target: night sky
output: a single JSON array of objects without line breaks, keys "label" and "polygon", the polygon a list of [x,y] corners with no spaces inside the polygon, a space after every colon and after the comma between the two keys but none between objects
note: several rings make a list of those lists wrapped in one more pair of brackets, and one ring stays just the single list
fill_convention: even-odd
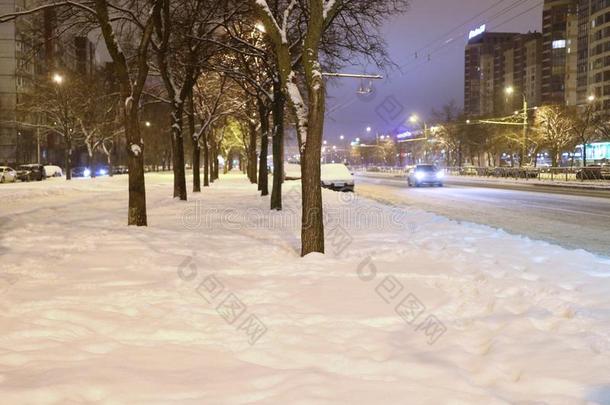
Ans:
[{"label": "night sky", "polygon": [[[411,11],[388,22],[384,30],[392,60],[402,68],[388,72],[384,80],[374,82],[375,92],[365,97],[356,93],[362,81],[353,79],[343,79],[330,83],[325,130],[325,138],[332,142],[342,134],[348,139],[365,136],[367,126],[372,127],[372,132],[388,133],[413,113],[428,119],[433,108],[438,108],[453,98],[461,108],[463,104],[463,92],[464,48],[470,30],[486,23],[487,31],[516,32],[541,31],[543,0],[412,0]],[[379,73],[374,67],[361,64],[344,70],[350,73]],[[497,3],[497,6],[445,36],[447,32]],[[499,16],[491,18],[513,5],[517,5],[514,9]],[[442,46],[448,39],[454,39],[449,44]],[[414,58],[417,50],[419,58]]]}]

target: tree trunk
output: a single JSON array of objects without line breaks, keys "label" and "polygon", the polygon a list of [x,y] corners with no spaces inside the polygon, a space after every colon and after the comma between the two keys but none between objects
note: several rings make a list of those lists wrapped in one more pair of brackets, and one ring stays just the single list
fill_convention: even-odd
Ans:
[{"label": "tree trunk", "polygon": [[88,153],[88,165],[90,172],[90,176],[92,179],[96,177],[94,159],[93,153]]},{"label": "tree trunk", "polygon": [[249,141],[248,160],[247,158],[248,166],[248,176],[252,184],[257,184],[257,174],[258,170],[257,165],[257,134],[255,125],[253,123],[249,123]]},{"label": "tree trunk", "polygon": [[70,139],[66,139],[65,165],[66,179],[67,180],[71,180],[72,178],[72,143]]},{"label": "tree trunk", "polygon": [[587,165],[587,143],[585,139],[583,139],[583,148],[582,152],[583,156],[582,157],[583,163],[583,167],[586,167]]},{"label": "tree trunk", "polygon": [[172,126],[171,130],[173,151],[174,190],[174,198],[178,198],[181,200],[186,201],[187,197],[184,154],[184,146],[182,129],[184,104],[175,101],[172,105],[172,111],[171,115],[172,119]]},{"label": "tree trunk", "polygon": [[128,159],[129,193],[128,218],[128,225],[143,226],[147,225],[146,197],[145,188],[143,146],[141,143],[141,137],[139,123],[138,106],[132,106],[130,112],[126,112],[125,117],[125,124],[126,146]]},{"label": "tree trunk", "polygon": [[321,158],[322,136],[324,124],[325,104],[325,89],[321,78],[320,80],[309,86],[309,102],[308,123],[305,146],[302,155],[302,223],[301,235],[302,249],[302,256],[315,252],[325,253],[322,194],[321,187]]},{"label": "tree trunk", "polygon": [[282,185],[284,178],[284,117],[285,99],[279,78],[274,81],[273,119],[273,163],[274,167],[273,178],[273,184],[271,198],[271,210],[282,210]]},{"label": "tree trunk", "polygon": [[192,88],[189,94],[189,112],[188,116],[189,130],[189,134],[191,138],[192,142],[193,154],[192,158],[193,172],[193,192],[201,192],[201,180],[200,171],[201,153],[201,149],[198,137],[195,134],[195,113],[194,108],[193,93]]},{"label": "tree trunk", "polygon": [[210,185],[210,165],[209,150],[208,143],[207,139],[208,139],[207,133],[205,133],[201,136],[203,136],[203,148],[204,162],[203,166],[204,170],[204,179],[203,183],[204,187],[209,187]]},{"label": "tree trunk", "polygon": [[268,185],[268,165],[267,167],[268,151],[269,125],[269,109],[265,106],[263,102],[259,100],[258,104],[259,110],[259,115],[261,126],[261,149],[259,159],[259,175],[258,188],[262,196],[265,196],[269,194]]}]

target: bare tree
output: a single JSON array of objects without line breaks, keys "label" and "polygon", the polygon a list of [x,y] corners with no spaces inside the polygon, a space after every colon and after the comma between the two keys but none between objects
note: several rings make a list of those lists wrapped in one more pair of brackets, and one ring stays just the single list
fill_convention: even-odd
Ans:
[{"label": "bare tree", "polygon": [[548,147],[551,153],[552,165],[557,167],[559,160],[559,154],[574,144],[573,127],[573,122],[566,107],[561,105],[548,105],[540,108],[536,111],[536,130],[540,132],[545,146]]}]

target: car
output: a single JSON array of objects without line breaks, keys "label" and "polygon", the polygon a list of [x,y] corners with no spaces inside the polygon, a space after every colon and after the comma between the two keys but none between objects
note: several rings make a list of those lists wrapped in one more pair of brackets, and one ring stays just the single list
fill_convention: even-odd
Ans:
[{"label": "car", "polygon": [[353,192],[355,186],[354,177],[345,164],[323,164],[321,167],[321,183],[322,187],[336,191]]},{"label": "car", "polygon": [[91,173],[90,169],[88,167],[82,166],[79,166],[72,168],[72,177],[90,177]]},{"label": "car", "polygon": [[17,172],[13,169],[9,167],[5,166],[0,166],[0,183],[16,182],[17,178]]},{"label": "car", "polygon": [[19,165],[17,172],[17,176],[20,180],[25,182],[30,181],[41,181],[45,179],[44,166],[40,164],[27,164],[25,165]]},{"label": "car", "polygon": [[100,165],[95,168],[95,175],[98,177],[105,176],[109,175],[110,171],[110,167],[104,165]]},{"label": "car", "polygon": [[114,166],[112,170],[113,174],[118,175],[124,174],[128,174],[128,167],[123,165],[117,165],[119,166]]},{"label": "car", "polygon": [[50,177],[59,177],[63,176],[63,171],[60,166],[50,165],[45,165],[44,167],[44,171],[45,177],[49,178]]},{"label": "car", "polygon": [[411,169],[408,174],[407,179],[409,187],[416,186],[414,187],[419,187],[423,185],[429,185],[443,187],[444,183],[444,170],[440,169],[434,165],[428,164],[420,164]]}]

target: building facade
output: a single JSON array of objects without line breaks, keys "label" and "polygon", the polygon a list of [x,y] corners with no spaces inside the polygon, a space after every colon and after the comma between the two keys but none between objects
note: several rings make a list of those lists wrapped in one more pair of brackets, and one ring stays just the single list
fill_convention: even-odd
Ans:
[{"label": "building facade", "polygon": [[563,104],[574,105],[577,101],[576,85],[577,73],[578,27],[577,0],[545,0],[543,8],[542,81],[542,102],[546,104]]},{"label": "building facade", "polygon": [[[520,95],[524,95],[530,105],[540,105],[541,98],[542,58],[541,60],[542,34],[533,32],[525,34],[484,32],[475,37],[471,38],[466,48],[465,61],[465,114],[469,117],[481,117],[502,114],[509,114],[521,108],[523,100]],[[507,94],[506,88],[511,88],[513,95]]]},{"label": "building facade", "polygon": [[[60,148],[61,141],[56,135],[41,133],[30,126],[25,126],[18,123],[24,121],[34,124],[45,118],[28,116],[20,113],[18,107],[23,96],[32,90],[34,81],[48,80],[52,72],[59,71],[73,72],[83,75],[91,74],[95,68],[95,49],[93,43],[86,37],[65,33],[59,34],[59,25],[54,10],[48,9],[41,13],[0,24],[0,164],[29,163],[38,160],[38,150],[42,149],[41,162],[49,161],[49,153]],[[40,0],[0,0],[0,15],[31,8],[44,2]]]}]

